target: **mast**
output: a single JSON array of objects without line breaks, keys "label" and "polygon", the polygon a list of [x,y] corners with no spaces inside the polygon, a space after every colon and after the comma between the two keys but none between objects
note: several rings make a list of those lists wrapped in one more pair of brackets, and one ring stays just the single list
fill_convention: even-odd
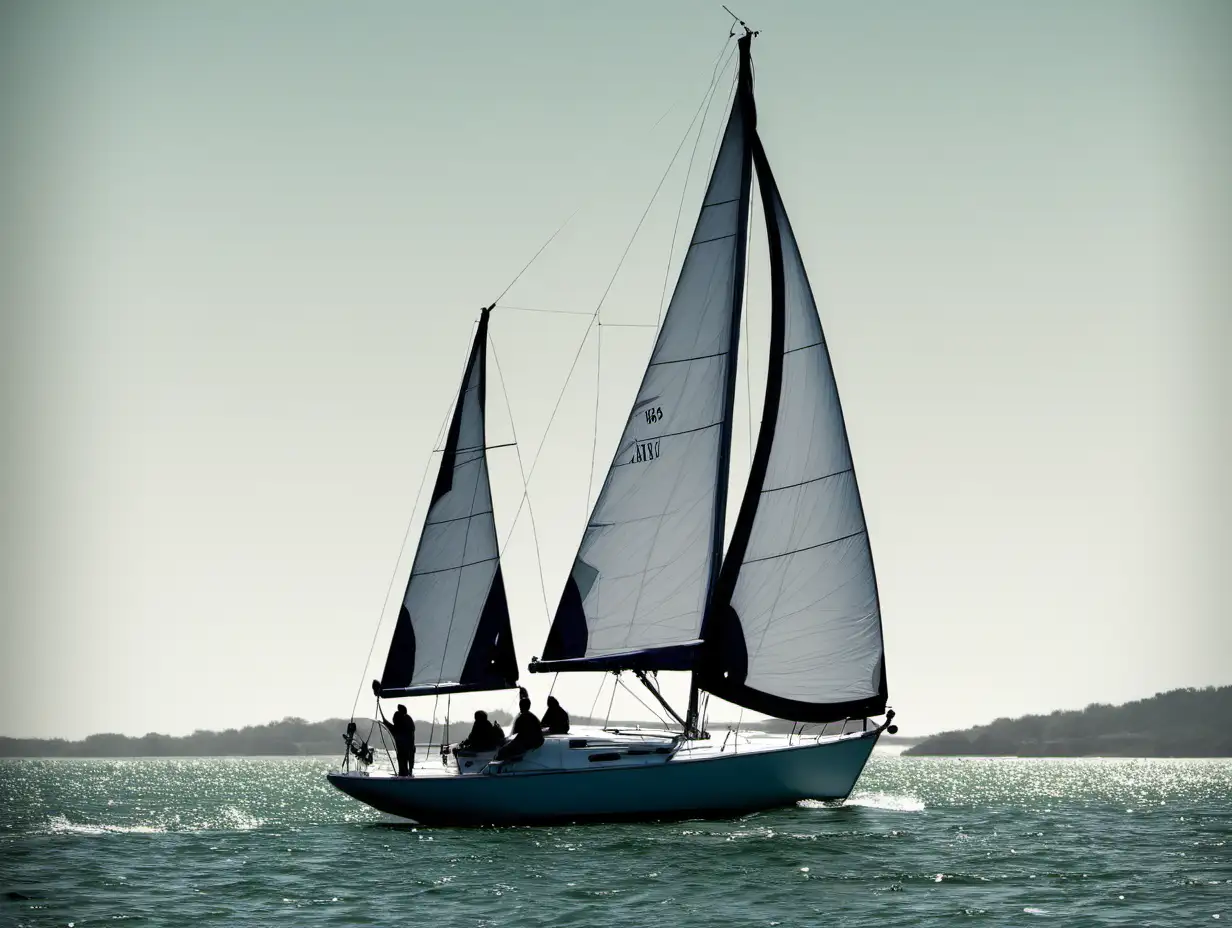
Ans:
[{"label": "mast", "polygon": [[[740,328],[744,293],[752,178],[752,147],[748,142],[756,131],[756,118],[751,57],[751,42],[755,33],[745,25],[745,34],[738,39],[739,60],[736,97],[733,106],[740,108],[745,142],[741,167],[740,195],[735,262],[737,271],[732,289],[731,324],[725,403],[728,410],[734,409]],[[706,595],[707,613],[713,600],[723,561],[733,418],[730,414],[723,421],[720,443],[719,479],[715,499],[714,529],[712,539],[710,580]],[[695,666],[690,671],[690,686],[685,728],[686,735],[697,731],[699,688],[698,674]]]}]

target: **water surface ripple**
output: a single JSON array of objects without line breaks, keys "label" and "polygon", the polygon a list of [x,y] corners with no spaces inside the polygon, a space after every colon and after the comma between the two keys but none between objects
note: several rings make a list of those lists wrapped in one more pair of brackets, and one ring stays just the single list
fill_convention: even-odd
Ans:
[{"label": "water surface ripple", "polygon": [[429,831],[385,823],[380,815],[331,790],[321,776],[336,762],[328,758],[258,759],[0,760],[0,925],[253,925],[616,926],[819,925],[859,926],[1006,925],[1052,919],[1067,926],[1179,926],[1232,923],[1232,761],[973,759],[903,758],[876,753],[851,800],[840,808],[813,803],[731,820],[670,824]]}]

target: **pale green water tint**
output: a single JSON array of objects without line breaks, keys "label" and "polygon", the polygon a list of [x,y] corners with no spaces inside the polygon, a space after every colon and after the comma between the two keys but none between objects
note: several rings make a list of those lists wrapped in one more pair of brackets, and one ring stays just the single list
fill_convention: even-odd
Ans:
[{"label": "pale green water tint", "polygon": [[1068,926],[1192,925],[1232,923],[1232,761],[910,759],[875,755],[847,806],[836,808],[813,803],[733,820],[671,824],[430,831],[383,824],[380,815],[333,791],[321,778],[334,759],[34,760],[0,762],[0,925],[371,925],[500,926],[781,925],[896,926],[1054,922]]}]

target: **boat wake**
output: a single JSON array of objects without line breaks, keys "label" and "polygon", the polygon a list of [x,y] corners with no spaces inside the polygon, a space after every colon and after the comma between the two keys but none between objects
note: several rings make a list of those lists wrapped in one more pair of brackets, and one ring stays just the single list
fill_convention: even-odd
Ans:
[{"label": "boat wake", "polygon": [[127,825],[72,823],[65,815],[56,815],[49,818],[46,828],[45,833],[55,835],[92,835],[115,834],[154,834],[165,833],[168,829],[163,825],[147,825],[143,824]]},{"label": "boat wake", "polygon": [[925,810],[925,803],[917,797],[876,792],[854,796],[840,803],[807,799],[797,802],[798,807],[808,809],[831,809],[849,807],[860,807],[899,812],[919,812]]},{"label": "boat wake", "polygon": [[50,835],[68,835],[91,836],[111,834],[162,834],[170,832],[220,831],[229,832],[250,831],[264,826],[265,821],[233,807],[229,807],[221,810],[216,820],[203,822],[181,822],[178,818],[170,823],[101,824],[95,823],[80,823],[71,821],[63,814],[51,816],[41,832]]}]

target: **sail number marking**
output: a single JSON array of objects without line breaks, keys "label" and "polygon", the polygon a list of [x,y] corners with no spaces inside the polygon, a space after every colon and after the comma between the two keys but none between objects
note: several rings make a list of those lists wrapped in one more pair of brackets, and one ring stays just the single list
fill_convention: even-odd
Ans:
[{"label": "sail number marking", "polygon": [[630,463],[641,463],[653,460],[660,456],[660,441],[657,439],[652,441],[640,442],[635,444],[633,457]]},{"label": "sail number marking", "polygon": [[[650,440],[635,442],[631,459],[629,463],[633,464],[647,462],[657,459],[660,455],[660,439],[651,439]],[[661,422],[664,418],[664,413],[661,406],[651,406],[643,410],[646,424],[651,425]]]}]

